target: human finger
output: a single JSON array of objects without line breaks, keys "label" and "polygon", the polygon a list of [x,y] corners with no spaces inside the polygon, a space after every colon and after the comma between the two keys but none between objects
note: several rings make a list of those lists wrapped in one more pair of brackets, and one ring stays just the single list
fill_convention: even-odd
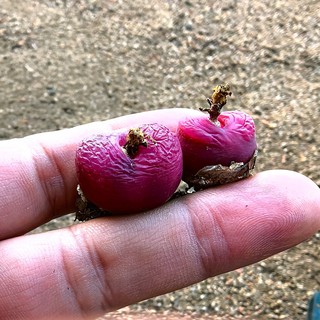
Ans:
[{"label": "human finger", "polygon": [[136,126],[140,124],[157,122],[165,125],[174,130],[179,120],[198,111],[188,109],[167,109],[140,113],[113,119],[102,122],[98,122],[69,129],[53,132],[37,134],[20,139],[16,139],[0,142],[0,240],[25,233],[57,216],[64,214],[73,210],[75,201],[77,184],[74,160],[77,146],[83,138],[89,135],[129,126]]},{"label": "human finger", "polygon": [[301,175],[287,171],[268,171],[239,182],[203,191],[174,200],[159,208],[147,213],[124,217],[108,217],[97,219],[75,226],[42,234],[19,237],[3,241],[0,246],[0,319],[92,319],[106,312],[155,296],[187,286],[205,279],[258,261],[295,245],[309,237],[320,228],[320,190],[313,182]]}]

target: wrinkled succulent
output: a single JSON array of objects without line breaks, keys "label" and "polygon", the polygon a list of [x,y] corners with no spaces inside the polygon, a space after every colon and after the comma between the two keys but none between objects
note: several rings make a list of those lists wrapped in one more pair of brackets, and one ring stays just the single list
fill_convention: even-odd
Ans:
[{"label": "wrinkled succulent", "polygon": [[[165,203],[173,194],[181,181],[182,173],[182,153],[178,137],[166,127],[159,124],[147,124],[136,128],[114,131],[107,134],[96,135],[85,139],[77,149],[75,160],[79,185],[81,189],[81,193],[90,204],[86,208],[92,208],[92,204],[97,208],[115,214],[127,214],[140,212],[157,207]],[[86,220],[85,216],[82,220]]]},{"label": "wrinkled succulent", "polygon": [[213,91],[212,97],[208,99],[209,107],[199,110],[208,112],[210,117],[199,111],[199,115],[184,120],[179,123],[177,133],[182,148],[184,168],[183,171],[183,179],[190,185],[195,185],[198,189],[234,181],[242,178],[249,174],[254,165],[255,152],[257,148],[255,136],[255,127],[252,117],[240,111],[233,111],[221,112],[222,107],[227,103],[227,97],[231,94],[229,85],[215,87]]}]

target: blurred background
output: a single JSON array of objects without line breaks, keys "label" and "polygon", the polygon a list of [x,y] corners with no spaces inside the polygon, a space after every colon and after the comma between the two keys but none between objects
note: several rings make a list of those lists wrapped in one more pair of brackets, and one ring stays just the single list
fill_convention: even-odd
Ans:
[{"label": "blurred background", "polygon": [[[10,139],[44,131],[55,130],[142,111],[178,107],[196,108],[204,107],[214,85],[229,82],[233,93],[225,110],[239,109],[252,115],[256,124],[259,153],[257,171],[279,168],[299,171],[320,185],[320,136],[317,132],[320,124],[320,8],[318,0],[273,0],[269,1],[231,0],[219,1],[193,0],[136,0],[131,2],[119,0],[0,0],[0,139]],[[191,314],[198,317],[223,318],[304,319],[306,315],[307,301],[320,286],[319,233],[307,242],[255,265],[234,271],[181,290],[134,305],[108,316],[126,319],[130,313],[157,312]],[[72,222],[73,216],[54,220],[37,231],[42,231],[63,227]]]}]

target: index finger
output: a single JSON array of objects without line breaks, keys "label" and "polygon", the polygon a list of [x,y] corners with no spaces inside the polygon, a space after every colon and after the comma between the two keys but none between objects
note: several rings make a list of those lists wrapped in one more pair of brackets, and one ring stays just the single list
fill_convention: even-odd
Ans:
[{"label": "index finger", "polygon": [[83,138],[89,135],[109,130],[149,123],[157,122],[165,125],[174,131],[178,121],[198,111],[190,109],[165,109],[140,113],[72,128],[59,131],[38,134],[19,139],[4,141],[0,142],[0,152],[1,156],[0,163],[0,240],[25,233],[42,224],[54,218],[72,211],[75,203],[77,182],[74,161],[77,146]]}]

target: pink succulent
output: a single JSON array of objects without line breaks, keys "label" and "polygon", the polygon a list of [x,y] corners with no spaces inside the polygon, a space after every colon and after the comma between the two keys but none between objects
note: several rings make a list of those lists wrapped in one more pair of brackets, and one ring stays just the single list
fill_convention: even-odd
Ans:
[{"label": "pink succulent", "polygon": [[255,136],[255,128],[253,118],[244,112],[236,111],[224,112],[220,113],[221,108],[226,102],[226,96],[231,94],[228,87],[215,87],[215,90],[221,90],[213,94],[212,99],[208,99],[211,108],[203,109],[209,112],[210,117],[199,111],[199,115],[179,122],[177,134],[182,148],[184,166],[183,179],[188,182],[199,170],[206,166],[218,165],[229,166],[233,162],[240,162],[247,163],[252,157],[257,147]]},{"label": "pink succulent", "polygon": [[178,138],[165,126],[158,124],[147,124],[135,129],[114,131],[107,134],[93,136],[83,141],[76,152],[76,165],[79,184],[83,193],[87,199],[98,207],[113,214],[127,214],[140,212],[154,208],[163,204],[173,195],[181,180],[182,174],[182,152]]}]

